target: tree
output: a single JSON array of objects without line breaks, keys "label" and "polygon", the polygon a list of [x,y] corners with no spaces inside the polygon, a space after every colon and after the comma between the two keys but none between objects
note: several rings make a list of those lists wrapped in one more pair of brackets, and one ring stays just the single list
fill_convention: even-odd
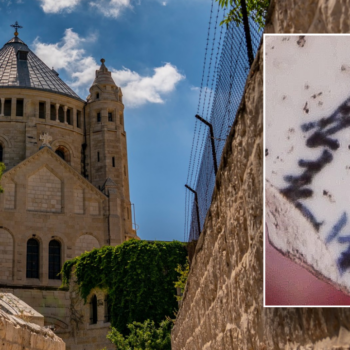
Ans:
[{"label": "tree", "polygon": [[[0,162],[0,179],[1,181],[1,177],[5,169],[5,165],[4,164]],[[2,187],[0,185],[0,193],[4,192],[3,191]]]},{"label": "tree", "polygon": [[[258,24],[261,29],[265,27],[265,20],[270,0],[246,0],[246,4],[248,16],[249,16]],[[241,8],[241,0],[217,0],[221,7],[231,8],[228,14],[220,24],[228,24],[233,21],[238,25],[242,23],[243,19]]]},{"label": "tree", "polygon": [[169,319],[161,322],[158,329],[156,327],[154,321],[147,320],[143,323],[135,322],[127,325],[130,332],[128,336],[124,336],[114,328],[108,333],[107,338],[115,345],[118,350],[171,350],[171,335],[172,321]]}]

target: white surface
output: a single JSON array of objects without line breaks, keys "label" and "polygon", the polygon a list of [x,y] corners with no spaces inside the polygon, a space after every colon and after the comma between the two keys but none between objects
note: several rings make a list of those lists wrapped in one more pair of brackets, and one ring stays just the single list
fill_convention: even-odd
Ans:
[{"label": "white surface", "polygon": [[[306,36],[303,48],[297,44],[300,36],[265,36],[265,78],[266,83],[265,116],[266,133],[265,143],[268,154],[265,158],[265,176],[272,186],[280,190],[289,186],[284,177],[288,175],[299,176],[306,170],[298,165],[299,160],[315,161],[326,148],[332,155],[334,159],[315,175],[310,184],[302,187],[312,189],[312,197],[298,200],[322,223],[318,231],[311,225],[305,225],[305,216],[297,209],[293,214],[293,219],[299,227],[297,234],[305,237],[304,251],[306,263],[337,285],[345,286],[350,292],[350,268],[341,273],[337,263],[342,253],[348,249],[350,243],[340,243],[337,238],[350,235],[350,126],[328,137],[338,140],[340,147],[335,151],[326,146],[311,148],[306,145],[306,141],[317,129],[302,132],[301,126],[308,122],[313,122],[329,116],[350,97],[350,36]],[[270,237],[273,244],[285,252],[292,252],[296,245],[300,246],[301,237],[297,238],[291,228],[276,230],[268,219],[271,208],[267,207],[267,223],[270,232],[275,231]],[[342,216],[347,216],[347,222],[336,237],[327,244],[327,240],[333,228]],[[286,201],[284,205],[295,207],[293,203]],[[350,115],[343,115],[343,119],[350,118]],[[308,113],[304,110],[307,104]],[[287,210],[286,216],[292,212]],[[323,249],[318,242],[322,242]]]}]

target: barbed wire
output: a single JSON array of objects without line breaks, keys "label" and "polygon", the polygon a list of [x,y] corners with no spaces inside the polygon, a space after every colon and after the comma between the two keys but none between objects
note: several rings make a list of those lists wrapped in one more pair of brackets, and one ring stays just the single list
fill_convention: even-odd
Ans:
[{"label": "barbed wire", "polygon": [[[211,21],[213,10],[213,3],[212,3],[208,33],[206,45],[203,72],[198,104],[197,115],[202,108],[202,117],[211,123],[214,132],[212,137],[206,125],[196,119],[195,124],[195,131],[191,153],[187,182],[196,193],[198,203],[195,202],[195,195],[186,190],[185,201],[185,241],[197,240],[203,227],[207,212],[210,206],[215,183],[215,175],[211,138],[213,137],[216,154],[216,163],[220,164],[221,155],[228,135],[233,124],[243,93],[250,66],[247,51],[247,45],[243,22],[238,25],[233,22],[226,27],[222,26],[217,40],[218,19],[220,11],[217,12],[214,29],[211,29]],[[258,25],[249,17],[250,36],[254,55],[255,55],[262,35]],[[213,31],[212,46],[207,69],[206,66],[210,34],[211,30]],[[215,42],[218,42],[216,47],[214,68],[212,69]],[[205,71],[207,80],[204,87]],[[211,75],[211,82],[210,89],[208,86]],[[192,151],[195,143],[195,152]],[[222,37],[225,30],[223,42]],[[209,95],[207,100],[208,88]],[[215,83],[215,92],[213,89]]]},{"label": "barbed wire", "polygon": [[[196,118],[194,129],[194,135],[191,148],[187,179],[186,183],[191,185],[192,181],[194,168],[193,163],[193,159],[196,159],[197,155],[199,139],[199,136],[201,132],[202,125],[200,123],[198,132],[197,133],[198,122]],[[212,16],[213,12],[214,0],[211,1],[211,6],[206,43],[204,57],[203,68],[202,72],[201,83],[199,93],[199,98],[197,110],[197,114],[199,113],[201,102],[202,92],[205,73],[206,67],[207,55],[210,36],[211,28]],[[186,190],[185,209],[185,233],[188,228],[188,216],[187,214],[189,210],[189,204],[190,198]],[[196,145],[194,154],[194,145]]]}]

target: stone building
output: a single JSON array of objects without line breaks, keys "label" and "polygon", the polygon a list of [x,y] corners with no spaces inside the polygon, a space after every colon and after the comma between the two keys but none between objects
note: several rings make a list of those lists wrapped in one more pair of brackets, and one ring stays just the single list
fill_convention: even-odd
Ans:
[{"label": "stone building", "polygon": [[54,350],[65,350],[66,346],[64,342],[48,328],[44,326],[44,317],[35,310],[11,293],[0,293],[0,342],[2,350],[12,350],[16,349],[29,350],[43,350],[47,349]]},{"label": "stone building", "polygon": [[[92,294],[88,304],[84,305],[78,300],[74,291],[59,290],[61,283],[59,272],[64,262],[86,251],[106,245],[117,245],[131,238],[138,238],[132,227],[128,172],[126,134],[124,127],[124,109],[121,90],[114,82],[102,59],[86,101],[82,100],[75,92],[60,79],[58,73],[46,66],[19,37],[16,29],[14,38],[8,41],[0,51],[0,160],[7,166],[0,183],[5,192],[0,197],[0,288],[17,296],[45,316],[45,324],[54,328],[56,333],[66,341],[68,349],[99,349],[108,344],[105,339],[109,324],[107,299],[102,290]],[[102,345],[97,347],[93,343]]]}]

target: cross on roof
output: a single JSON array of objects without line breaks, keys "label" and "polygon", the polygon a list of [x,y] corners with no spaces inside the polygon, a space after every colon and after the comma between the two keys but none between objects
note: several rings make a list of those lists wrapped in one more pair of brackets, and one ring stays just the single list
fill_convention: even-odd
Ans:
[{"label": "cross on roof", "polygon": [[42,141],[42,145],[41,147],[47,146],[47,147],[51,148],[50,143],[51,140],[52,142],[52,137],[47,133],[42,133],[44,134],[40,135],[40,140]]},{"label": "cross on roof", "polygon": [[19,25],[17,21],[16,21],[14,25],[9,25],[14,28],[15,28],[16,31],[15,31],[14,35],[17,36],[18,36],[18,30],[19,28],[23,28],[23,27]]}]

